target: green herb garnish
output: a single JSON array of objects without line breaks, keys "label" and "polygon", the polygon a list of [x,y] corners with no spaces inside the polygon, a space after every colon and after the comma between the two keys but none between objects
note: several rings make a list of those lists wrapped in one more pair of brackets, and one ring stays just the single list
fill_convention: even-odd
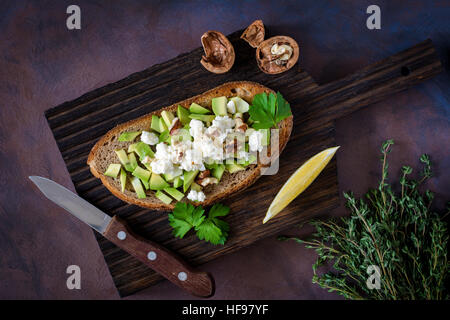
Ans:
[{"label": "green herb garnish", "polygon": [[[315,221],[311,224],[318,230],[311,239],[305,240],[293,237],[280,237],[280,240],[294,240],[316,250],[318,258],[313,267],[313,282],[330,291],[334,291],[349,299],[393,299],[397,300],[414,299],[450,299],[445,284],[448,280],[450,265],[447,257],[448,237],[447,224],[444,220],[445,216],[441,216],[430,209],[434,194],[430,191],[420,192],[418,187],[431,176],[431,165],[428,155],[422,155],[420,159],[424,166],[420,180],[409,179],[408,175],[412,174],[412,167],[403,166],[399,182],[400,192],[394,192],[392,186],[387,182],[388,174],[387,156],[394,141],[388,140],[382,146],[382,176],[378,188],[368,192],[365,199],[356,200],[352,193],[344,193],[351,215],[335,221]],[[370,288],[367,284],[370,279],[369,266],[376,266],[379,270],[379,288]],[[318,267],[329,262],[337,272],[332,272],[318,275]]]},{"label": "green herb garnish", "polygon": [[228,235],[229,228],[228,223],[218,218],[225,216],[229,213],[230,208],[221,204],[216,204],[211,207],[208,216],[204,215],[205,210],[200,206],[196,207],[188,203],[178,202],[175,207],[173,212],[169,216],[169,223],[172,227],[174,236],[182,239],[188,231],[194,228],[199,239],[209,242],[215,245],[225,243]]},{"label": "green herb garnish", "polygon": [[280,92],[277,92],[277,94],[270,93],[267,97],[267,93],[256,94],[253,99],[252,104],[249,108],[249,113],[251,118],[254,122],[252,126],[256,129],[268,129],[274,127],[276,128],[278,123],[288,117],[292,115],[289,103],[284,99]]}]

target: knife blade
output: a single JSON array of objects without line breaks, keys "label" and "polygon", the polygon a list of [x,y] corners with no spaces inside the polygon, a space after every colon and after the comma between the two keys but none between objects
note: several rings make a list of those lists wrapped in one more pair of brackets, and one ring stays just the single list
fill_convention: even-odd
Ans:
[{"label": "knife blade", "polygon": [[116,216],[111,217],[88,202],[66,188],[51,180],[43,177],[35,176],[30,176],[29,178],[47,198],[90,226],[92,228],[100,233],[109,240],[138,259],[173,283],[194,295],[202,297],[208,297],[212,295],[214,291],[214,283],[210,274],[196,271],[186,264],[181,258],[162,246],[140,236],[135,234],[124,221]]}]

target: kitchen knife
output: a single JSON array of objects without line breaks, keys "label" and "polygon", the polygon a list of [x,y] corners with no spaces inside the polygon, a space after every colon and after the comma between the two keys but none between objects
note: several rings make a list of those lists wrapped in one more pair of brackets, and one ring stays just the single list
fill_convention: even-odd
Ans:
[{"label": "kitchen knife", "polygon": [[207,272],[199,272],[195,271],[190,267],[179,257],[165,248],[151,241],[145,239],[133,233],[127,224],[122,220],[116,216],[112,218],[88,202],[64,187],[49,179],[37,176],[31,176],[29,177],[40,190],[47,198],[63,208],[101,234],[106,238],[157,272],[176,285],[184,289],[194,295],[202,297],[207,297],[212,295],[214,290],[214,285],[212,277]]}]

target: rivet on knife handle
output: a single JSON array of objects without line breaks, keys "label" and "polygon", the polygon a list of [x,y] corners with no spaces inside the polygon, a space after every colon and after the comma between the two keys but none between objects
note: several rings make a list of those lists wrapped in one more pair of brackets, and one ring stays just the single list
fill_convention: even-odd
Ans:
[{"label": "rivet on knife handle", "polygon": [[106,238],[138,259],[163,276],[176,285],[197,296],[203,297],[207,297],[212,295],[214,291],[214,283],[212,278],[207,272],[198,272],[194,270],[173,253],[161,246],[137,235],[133,233],[124,221],[114,216],[103,234]]}]

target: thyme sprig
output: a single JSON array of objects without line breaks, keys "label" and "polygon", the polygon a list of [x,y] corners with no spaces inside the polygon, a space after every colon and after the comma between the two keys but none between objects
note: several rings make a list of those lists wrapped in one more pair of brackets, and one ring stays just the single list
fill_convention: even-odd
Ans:
[{"label": "thyme sprig", "polygon": [[[434,194],[428,190],[422,193],[419,189],[420,185],[432,176],[431,163],[427,154],[419,157],[424,167],[418,180],[409,178],[413,170],[408,166],[403,166],[399,182],[401,190],[396,193],[388,182],[388,167],[387,156],[390,152],[394,140],[388,140],[382,144],[381,150],[382,172],[381,180],[377,188],[369,191],[363,199],[356,199],[352,193],[345,193],[346,204],[350,211],[350,216],[328,221],[312,221],[316,231],[310,239],[304,240],[294,237],[280,237],[279,240],[293,240],[315,250],[319,256],[313,267],[313,282],[324,288],[338,293],[349,299],[449,299],[445,284],[448,280],[450,263],[447,256],[448,246],[448,238],[447,224],[444,220],[450,210],[450,205],[446,216],[441,216],[430,209]],[[373,264],[380,269],[380,289],[370,289],[366,283],[369,276],[366,269]],[[326,263],[331,263],[334,270],[320,275],[317,269]]]}]

